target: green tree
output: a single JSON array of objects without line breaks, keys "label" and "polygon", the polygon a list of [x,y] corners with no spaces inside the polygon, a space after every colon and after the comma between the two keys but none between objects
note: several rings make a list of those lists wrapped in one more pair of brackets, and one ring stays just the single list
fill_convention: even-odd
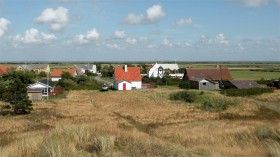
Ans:
[{"label": "green tree", "polygon": [[[29,112],[33,109],[32,106],[32,102],[28,99],[27,90],[27,85],[34,82],[32,78],[33,77],[30,73],[26,72],[18,71],[20,72],[14,71],[13,71],[3,75],[3,80],[1,83],[1,91],[0,89],[1,95],[1,99],[8,100],[11,104],[12,108],[13,108],[15,113],[31,113]],[[6,94],[4,98],[4,93]]]},{"label": "green tree", "polygon": [[74,77],[68,72],[63,72],[61,76],[62,79],[69,79],[74,80]]},{"label": "green tree", "polygon": [[47,77],[47,73],[43,71],[41,71],[38,75],[40,78]]}]

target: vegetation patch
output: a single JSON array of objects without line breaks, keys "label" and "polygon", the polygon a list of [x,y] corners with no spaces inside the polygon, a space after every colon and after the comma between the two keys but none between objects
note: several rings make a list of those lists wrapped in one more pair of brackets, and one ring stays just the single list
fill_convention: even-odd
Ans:
[{"label": "vegetation patch", "polygon": [[203,110],[209,111],[218,112],[226,110],[229,106],[233,106],[237,103],[231,99],[224,97],[215,95],[209,92],[206,92],[206,93],[203,91],[199,92],[195,91],[178,91],[180,92],[172,93],[170,96],[170,100],[178,100],[190,103],[193,103],[200,104],[195,106]]},{"label": "vegetation patch", "polygon": [[240,97],[255,95],[259,95],[265,93],[273,93],[274,91],[270,88],[252,88],[250,89],[233,89],[223,90],[221,93],[228,96],[242,96]]}]

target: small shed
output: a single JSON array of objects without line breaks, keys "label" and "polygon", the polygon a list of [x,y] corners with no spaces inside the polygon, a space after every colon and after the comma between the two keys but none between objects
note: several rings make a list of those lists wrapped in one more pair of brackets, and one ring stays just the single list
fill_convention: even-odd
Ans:
[{"label": "small shed", "polygon": [[43,89],[41,88],[28,88],[27,91],[29,99],[33,101],[41,101],[42,99],[42,93]]},{"label": "small shed", "polygon": [[207,90],[218,90],[219,88],[219,83],[215,81],[210,80],[202,78],[192,78],[194,79],[190,79],[190,85],[191,89]]},{"label": "small shed", "polygon": [[245,89],[256,88],[260,88],[260,86],[256,81],[252,80],[229,80],[230,83],[238,89]]}]

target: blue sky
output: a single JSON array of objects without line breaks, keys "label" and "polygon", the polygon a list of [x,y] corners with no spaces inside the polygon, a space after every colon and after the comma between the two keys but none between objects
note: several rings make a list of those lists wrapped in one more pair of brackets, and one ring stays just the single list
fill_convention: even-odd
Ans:
[{"label": "blue sky", "polygon": [[161,61],[165,60],[190,61],[280,61],[280,0],[156,0],[39,0],[0,0],[0,61],[120,61]]}]

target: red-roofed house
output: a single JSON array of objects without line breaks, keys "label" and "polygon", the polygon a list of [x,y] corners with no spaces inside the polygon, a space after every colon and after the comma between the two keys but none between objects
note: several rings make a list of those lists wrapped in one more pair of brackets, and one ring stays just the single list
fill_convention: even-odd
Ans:
[{"label": "red-roofed house", "polygon": [[0,77],[5,73],[9,71],[9,69],[10,71],[12,67],[1,65],[0,66]]},{"label": "red-roofed house", "polygon": [[62,76],[63,72],[67,72],[71,74],[73,77],[77,76],[77,74],[76,69],[54,69],[51,74],[50,76],[52,81],[59,81],[61,78],[61,74]]},{"label": "red-roofed house", "polygon": [[127,65],[126,64],[123,68],[121,67],[115,67],[114,69],[114,73],[113,80],[114,88],[118,90],[130,90],[141,89],[142,85],[142,83],[141,72],[140,67],[127,67]]}]

